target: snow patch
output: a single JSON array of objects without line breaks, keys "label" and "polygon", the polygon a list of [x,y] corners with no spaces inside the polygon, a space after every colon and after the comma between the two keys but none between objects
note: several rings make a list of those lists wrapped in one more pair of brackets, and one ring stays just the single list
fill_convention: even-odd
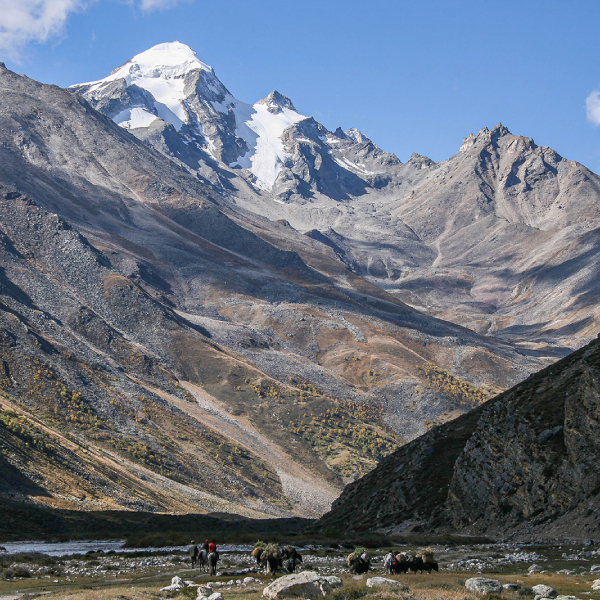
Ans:
[{"label": "snow patch", "polygon": [[129,129],[133,129],[147,127],[155,120],[159,117],[140,107],[133,108],[124,110],[117,114],[113,119],[114,122],[124,128]]},{"label": "snow patch", "polygon": [[228,93],[224,98],[222,102],[213,101],[211,103],[215,111],[219,112],[226,115],[228,114],[230,108],[234,107],[236,102],[235,98]]},{"label": "snow patch", "polygon": [[333,157],[335,162],[340,166],[345,169],[350,169],[354,170],[366,175],[373,175],[377,172],[367,170],[364,164],[353,163],[344,157],[340,159],[336,157]]},{"label": "snow patch", "polygon": [[291,126],[307,117],[289,108],[283,108],[277,113],[270,112],[265,104],[259,103],[251,105],[237,101],[233,108],[236,119],[236,135],[244,140],[249,149],[245,155],[229,166],[238,166],[249,169],[256,178],[255,185],[261,189],[270,190],[273,186],[282,165],[290,155],[285,151],[281,137],[286,128]]}]

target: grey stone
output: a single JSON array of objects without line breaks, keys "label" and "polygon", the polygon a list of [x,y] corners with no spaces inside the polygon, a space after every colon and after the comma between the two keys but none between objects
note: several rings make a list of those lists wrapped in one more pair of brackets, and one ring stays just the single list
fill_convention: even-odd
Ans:
[{"label": "grey stone", "polygon": [[543,584],[539,584],[532,587],[533,592],[537,595],[539,595],[545,598],[554,598],[558,596],[558,592],[553,588],[547,585]]},{"label": "grey stone", "polygon": [[161,588],[161,591],[176,591],[184,588],[185,584],[182,578],[178,576],[174,576],[171,581],[171,585]]},{"label": "grey stone", "polygon": [[409,591],[409,586],[402,582],[390,579],[383,577],[373,577],[366,580],[366,586],[370,588],[388,587],[394,590],[401,591]]},{"label": "grey stone", "polygon": [[313,571],[303,571],[303,572],[287,575],[276,580],[263,589],[263,596],[269,600],[274,600],[282,598],[295,598],[312,600],[316,600],[330,593],[338,585],[333,585],[325,578]]},{"label": "grey stone", "polygon": [[336,588],[344,586],[343,585],[343,581],[340,577],[332,575],[333,576],[328,576],[324,577],[324,578],[329,584],[332,588]]},{"label": "grey stone", "polygon": [[492,593],[501,593],[503,589],[501,582],[497,580],[483,577],[476,577],[468,579],[465,583],[465,587],[470,591],[478,595],[484,595]]},{"label": "grey stone", "polygon": [[545,568],[540,565],[536,564],[534,564],[529,567],[528,571],[530,574],[539,573],[544,573],[546,572]]}]

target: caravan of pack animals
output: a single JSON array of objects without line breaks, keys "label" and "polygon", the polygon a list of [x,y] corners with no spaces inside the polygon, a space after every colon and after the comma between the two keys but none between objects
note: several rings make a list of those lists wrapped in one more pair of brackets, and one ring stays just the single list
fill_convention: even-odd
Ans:
[{"label": "caravan of pack animals", "polygon": [[[266,574],[275,575],[278,570],[283,570],[289,573],[294,573],[298,564],[303,562],[302,556],[294,546],[280,546],[276,543],[266,543],[259,541],[255,545],[251,553],[252,558],[256,560],[257,566],[263,568]],[[390,551],[385,558],[383,568],[387,574],[412,573],[438,571],[438,564],[433,560],[434,554],[433,549],[427,548],[418,551],[416,555],[399,552]],[[192,569],[197,567],[201,570],[206,570],[212,575],[216,575],[216,567],[219,560],[219,555],[215,542],[206,541],[199,547],[192,541],[189,548],[189,555]],[[353,574],[362,574],[368,572],[371,566],[371,555],[363,546],[353,550],[347,557],[348,571]]]}]

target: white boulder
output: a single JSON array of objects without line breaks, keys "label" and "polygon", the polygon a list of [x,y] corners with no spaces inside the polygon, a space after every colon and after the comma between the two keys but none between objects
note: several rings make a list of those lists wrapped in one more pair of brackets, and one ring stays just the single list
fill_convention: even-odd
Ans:
[{"label": "white boulder", "polygon": [[313,600],[317,600],[325,596],[335,588],[340,586],[336,583],[331,583],[327,577],[322,577],[318,573],[311,571],[305,571],[295,574],[291,574],[277,579],[267,586],[263,591],[263,597],[269,600],[273,600],[285,598]]},{"label": "white boulder", "polygon": [[492,593],[498,594],[502,593],[503,587],[500,581],[482,577],[475,577],[468,579],[465,583],[465,587],[470,591],[478,595],[484,595]]},{"label": "white boulder", "polygon": [[596,573],[600,573],[600,565],[593,565],[590,569],[590,573],[594,574]]},{"label": "white boulder", "polygon": [[539,584],[532,587],[533,592],[538,596],[545,598],[555,598],[558,596],[558,592],[550,586],[542,584]]},{"label": "white boulder", "polygon": [[177,576],[176,576],[172,578],[171,585],[165,587],[160,590],[161,591],[177,591],[183,589],[185,586],[185,584],[181,577]]},{"label": "white boulder", "polygon": [[366,586],[370,588],[374,588],[385,587],[393,589],[395,591],[409,591],[409,587],[405,584],[399,581],[377,576],[377,577],[368,578],[366,582]]},{"label": "white boulder", "polygon": [[535,564],[534,564],[529,567],[528,571],[530,574],[535,573],[545,573],[546,571],[542,566]]},{"label": "white boulder", "polygon": [[598,591],[600,591],[600,579],[596,580],[592,583],[592,589]]}]

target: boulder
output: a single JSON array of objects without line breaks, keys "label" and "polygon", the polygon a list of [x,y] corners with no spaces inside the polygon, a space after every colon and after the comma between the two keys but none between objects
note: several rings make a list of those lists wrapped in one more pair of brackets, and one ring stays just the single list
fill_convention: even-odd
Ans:
[{"label": "boulder", "polygon": [[528,571],[530,574],[535,573],[545,573],[546,571],[542,566],[535,564],[534,564],[529,567]]},{"label": "boulder", "polygon": [[594,574],[595,573],[600,573],[600,565],[593,565],[590,569],[590,573]]},{"label": "boulder", "polygon": [[339,587],[338,582],[330,583],[329,578],[320,576],[318,573],[311,571],[304,571],[299,573],[284,576],[274,581],[263,590],[263,596],[269,600],[274,600],[282,598],[294,598],[310,600],[316,600],[321,598],[331,592],[335,587]]},{"label": "boulder", "polygon": [[598,591],[600,591],[600,579],[596,580],[592,583],[592,589]]},{"label": "boulder", "polygon": [[509,591],[517,591],[521,588],[520,584],[516,583],[508,583],[503,585],[503,589]]},{"label": "boulder", "polygon": [[558,592],[551,587],[543,584],[539,584],[532,587],[533,592],[538,596],[545,598],[555,598],[558,596]]},{"label": "boulder", "polygon": [[341,578],[337,576],[326,576],[322,578],[325,579],[329,584],[333,588],[343,587],[343,582]]},{"label": "boulder", "polygon": [[502,593],[503,587],[500,581],[482,577],[475,577],[468,579],[465,583],[465,587],[470,591],[478,595],[484,595],[493,593],[498,594]]},{"label": "boulder", "polygon": [[172,578],[171,585],[165,587],[160,590],[161,591],[177,591],[183,589],[185,586],[184,581],[178,576],[176,576]]},{"label": "boulder", "polygon": [[208,599],[209,600],[223,600],[223,595],[219,592],[215,592],[209,596]]},{"label": "boulder", "polygon": [[399,581],[394,580],[383,577],[376,577],[368,578],[366,582],[366,586],[370,588],[374,588],[385,587],[398,591],[409,592],[409,587],[405,584]]}]

